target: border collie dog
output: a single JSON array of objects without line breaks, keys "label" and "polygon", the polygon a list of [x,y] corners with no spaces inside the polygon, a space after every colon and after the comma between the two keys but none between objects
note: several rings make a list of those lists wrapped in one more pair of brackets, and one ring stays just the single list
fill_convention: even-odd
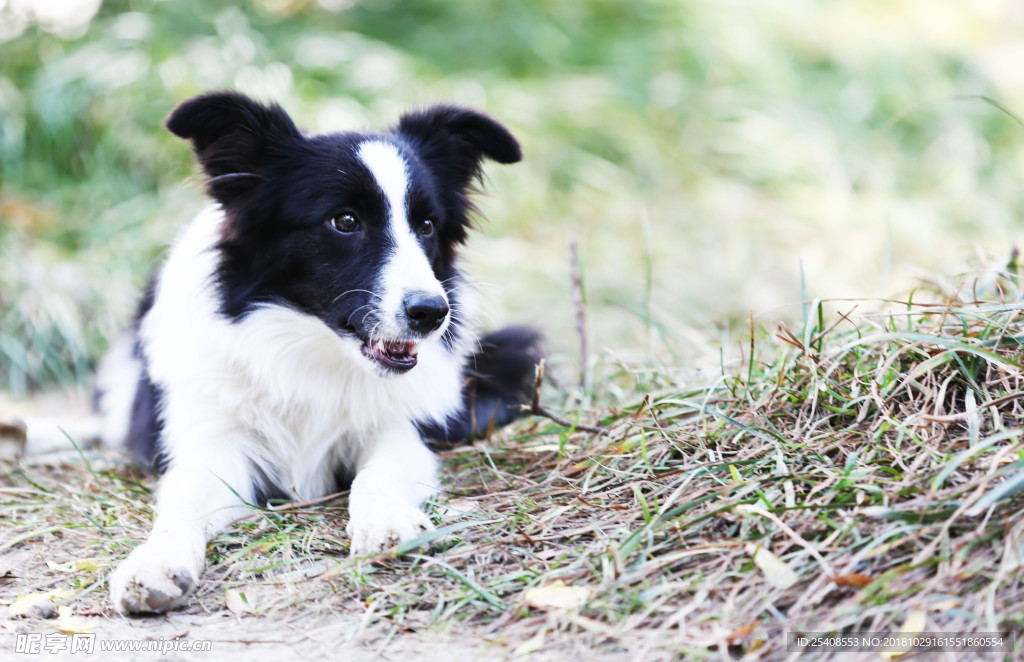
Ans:
[{"label": "border collie dog", "polygon": [[170,113],[166,128],[191,142],[215,204],[200,213],[181,234],[150,287],[131,337],[115,346],[97,375],[107,443],[123,442],[161,471],[151,536],[123,561],[110,578],[111,600],[119,613],[161,612],[184,605],[203,571],[207,541],[232,522],[272,498],[312,499],[350,486],[348,532],[353,556],[379,552],[433,527],[420,504],[438,489],[436,459],[424,438],[453,441],[511,420],[528,393],[537,356],[537,334],[519,326],[478,337],[467,325],[471,294],[458,266],[457,249],[466,239],[473,207],[469,199],[485,158],[509,164],[521,159],[520,145],[502,125],[477,111],[443,105],[404,115],[393,129],[379,133],[302,134],[279,105],[264,105],[234,92],[216,92],[189,99]]}]

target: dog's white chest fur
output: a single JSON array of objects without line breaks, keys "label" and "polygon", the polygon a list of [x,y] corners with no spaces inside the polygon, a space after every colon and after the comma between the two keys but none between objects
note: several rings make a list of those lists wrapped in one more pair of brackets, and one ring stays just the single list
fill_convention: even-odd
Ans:
[{"label": "dog's white chest fur", "polygon": [[278,305],[264,306],[235,323],[218,314],[213,276],[218,257],[216,243],[224,212],[213,206],[202,212],[181,235],[164,266],[153,306],[139,329],[152,379],[165,392],[164,421],[176,439],[173,453],[201,452],[211,441],[186,429],[205,429],[214,420],[241,427],[252,442],[247,454],[274,483],[302,498],[318,497],[333,485],[333,469],[341,464],[354,468],[367,445],[396,420],[415,421],[441,420],[459,407],[462,369],[471,342],[449,349],[436,342],[421,346],[417,368],[404,375],[380,375],[362,355],[358,341],[339,337],[316,318]]}]

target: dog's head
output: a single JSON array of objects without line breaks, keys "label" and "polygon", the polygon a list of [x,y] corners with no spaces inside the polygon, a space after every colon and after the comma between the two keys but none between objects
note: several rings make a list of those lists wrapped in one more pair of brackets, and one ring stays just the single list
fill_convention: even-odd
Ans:
[{"label": "dog's head", "polygon": [[337,133],[305,136],[279,106],[261,104],[235,92],[216,92],[189,99],[174,110],[166,121],[169,131],[191,141],[198,160],[208,177],[207,191],[222,206],[225,216],[219,246],[221,261],[216,275],[222,313],[236,322],[263,305],[284,305],[318,318],[342,338],[359,342],[364,355],[383,372],[402,374],[415,366],[420,343],[441,341],[456,330],[457,288],[456,249],[466,239],[472,208],[469,196],[485,157],[506,164],[521,159],[519,144],[505,128],[482,113],[451,106],[438,106],[403,116],[396,127],[384,133]]}]

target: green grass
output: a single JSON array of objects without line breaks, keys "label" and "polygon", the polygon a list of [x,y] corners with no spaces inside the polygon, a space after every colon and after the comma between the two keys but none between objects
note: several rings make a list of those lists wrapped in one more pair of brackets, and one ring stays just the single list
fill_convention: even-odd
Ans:
[{"label": "green grass", "polygon": [[387,126],[406,108],[443,100],[479,107],[505,122],[524,143],[525,161],[513,167],[488,167],[489,193],[480,201],[488,219],[465,253],[474,278],[482,285],[488,324],[543,318],[556,368],[575,357],[565,256],[575,235],[588,289],[591,347],[662,352],[680,344],[700,344],[723,325],[742,326],[749,310],[766,310],[796,298],[801,263],[816,296],[879,298],[909,289],[919,268],[942,274],[966,272],[975,245],[982,255],[1004,255],[1017,240],[1024,164],[1019,158],[1024,94],[1000,50],[1021,42],[1014,21],[969,5],[890,5],[859,1],[730,3],[618,0],[550,2],[431,0],[394,7],[374,0],[330,11],[315,2],[229,2],[110,0],[82,35],[63,39],[32,26],[0,47],[0,387],[19,396],[52,385],[82,384],[105,347],[128,322],[143,285],[178,229],[204,204],[189,148],[162,129],[162,120],[183,98],[212,88],[232,87],[282,103],[303,127],[318,131]]},{"label": "green grass", "polygon": [[[437,530],[375,559],[348,559],[345,498],[260,512],[210,543],[207,569],[190,611],[223,610],[225,589],[241,589],[256,617],[272,622],[337,612],[360,615],[380,646],[409,630],[442,631],[487,641],[506,653],[537,646],[543,629],[545,651],[571,646],[636,655],[657,651],[713,660],[723,649],[773,660],[784,656],[787,631],[849,632],[899,630],[915,610],[924,610],[928,631],[1021,631],[1024,600],[1018,573],[1024,465],[1020,348],[1024,327],[1019,278],[1013,266],[993,278],[968,280],[956,293],[919,289],[911,302],[808,302],[804,326],[755,326],[736,335],[742,348],[714,380],[669,383],[666,370],[620,363],[616,377],[597,386],[590,409],[560,412],[606,433],[569,432],[545,417],[531,417],[483,442],[443,452],[445,492],[429,504]],[[23,533],[5,543],[5,550],[31,545],[59,564],[82,556],[100,559],[101,571],[56,572],[37,560],[20,577],[20,586],[68,586],[81,593],[67,604],[106,613],[104,580],[109,569],[144,537],[151,517],[149,484],[122,468],[46,467],[30,459],[7,465],[0,501],[4,519]],[[526,591],[558,581],[590,591],[582,608],[546,613],[525,602]],[[555,411],[576,396],[544,386],[543,400]]]}]

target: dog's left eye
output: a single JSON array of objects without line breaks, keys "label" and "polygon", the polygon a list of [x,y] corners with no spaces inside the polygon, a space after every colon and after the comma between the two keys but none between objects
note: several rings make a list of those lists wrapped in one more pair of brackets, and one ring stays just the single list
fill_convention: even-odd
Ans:
[{"label": "dog's left eye", "polygon": [[330,218],[328,221],[329,226],[336,231],[343,234],[351,234],[359,229],[359,224],[357,219],[351,214],[344,214],[339,216]]},{"label": "dog's left eye", "polygon": [[431,237],[434,233],[435,227],[433,221],[429,219],[425,219],[419,224],[418,231],[420,235],[426,238]]}]

